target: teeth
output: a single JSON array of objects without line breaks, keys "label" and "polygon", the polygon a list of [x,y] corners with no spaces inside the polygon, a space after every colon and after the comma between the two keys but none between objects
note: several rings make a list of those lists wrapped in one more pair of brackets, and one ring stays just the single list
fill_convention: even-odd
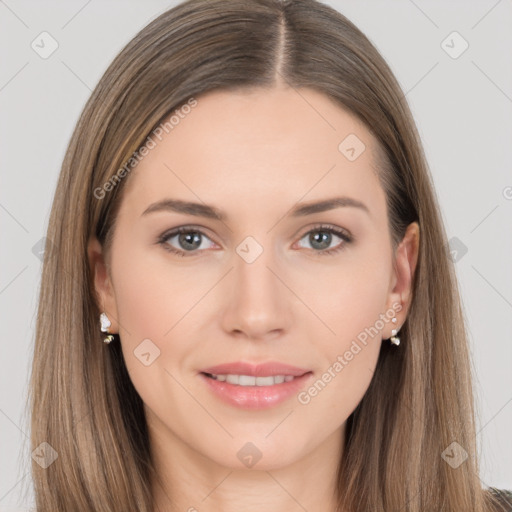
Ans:
[{"label": "teeth", "polygon": [[239,377],[238,375],[234,375],[230,374],[226,376],[226,381],[231,384],[239,384]]},{"label": "teeth", "polygon": [[259,377],[244,375],[239,375],[229,374],[227,375],[211,375],[212,378],[220,381],[224,381],[231,384],[243,386],[271,386],[277,384],[281,384],[284,382],[291,382],[295,377],[290,375],[280,375],[263,377]]}]

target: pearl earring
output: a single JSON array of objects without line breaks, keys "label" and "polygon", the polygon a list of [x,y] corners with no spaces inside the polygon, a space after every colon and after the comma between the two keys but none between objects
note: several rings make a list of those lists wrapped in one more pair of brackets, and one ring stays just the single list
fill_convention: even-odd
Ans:
[{"label": "pearl earring", "polygon": [[[392,330],[392,335],[390,339],[390,342],[395,345],[397,346],[400,344],[400,340],[398,336],[395,335],[397,334],[399,329],[395,329],[397,328],[393,329]],[[395,325],[397,322],[397,321],[396,317],[394,317],[393,316],[392,321]]]},{"label": "pearl earring", "polygon": [[[102,332],[110,333],[109,332],[109,328],[111,325],[111,323],[106,313],[102,312],[100,316],[100,328]],[[104,343],[109,344],[114,338],[115,337],[111,334],[107,334],[109,335],[104,338]]]}]

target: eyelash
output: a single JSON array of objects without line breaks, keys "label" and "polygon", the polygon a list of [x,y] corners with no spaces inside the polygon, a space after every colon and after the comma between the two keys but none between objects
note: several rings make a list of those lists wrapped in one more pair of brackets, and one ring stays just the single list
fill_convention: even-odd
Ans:
[{"label": "eyelash", "polygon": [[[308,234],[316,232],[325,232],[334,234],[342,239],[344,241],[340,245],[331,249],[318,250],[310,249],[315,252],[318,256],[331,255],[336,254],[345,248],[346,245],[353,242],[353,238],[347,231],[327,225],[320,224],[314,227],[302,235],[299,240],[301,240]],[[183,233],[195,233],[205,237],[209,238],[204,232],[192,226],[182,226],[165,233],[160,236],[157,243],[163,246],[164,249],[180,257],[186,257],[193,256],[200,251],[190,251],[188,255],[186,251],[181,251],[174,248],[167,243],[170,238]]]}]

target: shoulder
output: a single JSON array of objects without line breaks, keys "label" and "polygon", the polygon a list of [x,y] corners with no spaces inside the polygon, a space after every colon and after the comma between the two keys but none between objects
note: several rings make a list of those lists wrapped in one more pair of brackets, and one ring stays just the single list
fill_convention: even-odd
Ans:
[{"label": "shoulder", "polygon": [[496,500],[497,504],[496,512],[512,512],[512,491],[508,490],[500,489],[489,487],[488,491],[492,497]]}]

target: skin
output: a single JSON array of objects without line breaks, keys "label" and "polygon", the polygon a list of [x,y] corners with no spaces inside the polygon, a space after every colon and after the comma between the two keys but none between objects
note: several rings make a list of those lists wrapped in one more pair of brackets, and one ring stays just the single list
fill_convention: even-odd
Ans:
[{"label": "skin", "polygon": [[[198,378],[198,371],[211,365],[240,360],[260,362],[275,360],[312,370],[315,382],[351,345],[358,335],[399,302],[403,308],[395,314],[399,328],[404,323],[411,298],[411,285],[418,255],[419,227],[412,223],[394,254],[392,249],[384,193],[374,172],[376,140],[356,118],[314,90],[277,87],[271,90],[256,89],[242,92],[211,92],[198,98],[198,104],[138,165],[127,180],[110,255],[106,258],[97,239],[90,239],[89,254],[101,307],[113,322],[109,332],[120,333],[123,354],[133,384],[144,402],[153,456],[162,485],[154,484],[156,510],[167,511],[335,511],[335,479],[346,421],[364,395],[374,373],[382,340],[388,340],[394,325],[389,321],[308,404],[301,404],[296,396],[270,409],[251,411],[224,404]],[[166,197],[213,205],[227,215],[225,222],[171,211],[155,212],[142,216],[147,206]],[[182,258],[167,251],[157,240],[168,230],[181,226],[192,226],[205,234],[190,255]],[[342,207],[293,219],[287,212],[298,203],[312,202],[343,195],[359,200],[368,207],[369,213],[355,207]],[[348,134],[356,134],[367,148],[352,162],[337,147]],[[250,235],[264,248],[262,254],[250,265],[235,250]],[[313,230],[319,223],[348,230],[354,240],[348,244],[336,235],[322,245],[321,234]],[[161,355],[146,367],[133,353],[145,338],[159,348]],[[262,458],[250,469],[236,455],[247,442],[255,444]],[[164,243],[186,252],[177,235]],[[330,255],[320,254],[322,250],[342,246],[342,250]]]}]

